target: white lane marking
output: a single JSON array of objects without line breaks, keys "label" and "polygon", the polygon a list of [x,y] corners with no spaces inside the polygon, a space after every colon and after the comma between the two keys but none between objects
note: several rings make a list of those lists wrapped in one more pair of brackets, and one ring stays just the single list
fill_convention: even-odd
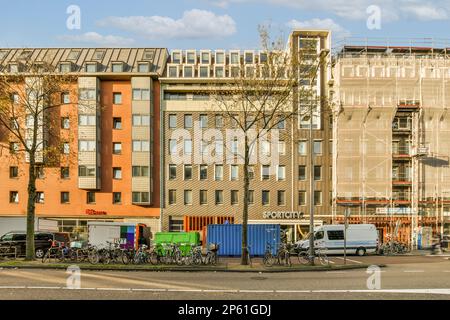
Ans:
[{"label": "white lane marking", "polygon": [[[358,261],[346,258],[346,260],[351,262],[359,264],[363,264],[363,262]],[[342,257],[335,257],[338,259],[344,260],[344,258]]]},{"label": "white lane marking", "polygon": [[97,288],[97,290],[102,291],[131,291],[131,288]]},{"label": "white lane marking", "polygon": [[344,274],[347,272],[343,271],[328,271],[325,273],[330,274]]},{"label": "white lane marking", "polygon": [[426,271],[422,270],[405,270],[402,272],[407,273],[423,273]]},{"label": "white lane marking", "polygon": [[[221,290],[199,290],[181,289],[177,290],[173,289],[162,289],[154,288],[156,289],[136,288],[80,288],[71,290],[88,290],[111,291],[138,291],[161,292],[206,292],[210,293],[214,292],[221,293],[227,292],[240,293],[392,293],[415,294],[450,295],[450,289],[402,289],[368,290],[231,290],[227,289]],[[37,289],[60,290],[67,289],[64,287],[41,287],[35,286],[31,287],[21,286],[0,286],[0,289]]]}]

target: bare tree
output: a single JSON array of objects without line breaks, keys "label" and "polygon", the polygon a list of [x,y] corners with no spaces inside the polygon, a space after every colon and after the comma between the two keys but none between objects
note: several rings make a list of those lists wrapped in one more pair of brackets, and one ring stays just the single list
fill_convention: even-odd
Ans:
[{"label": "bare tree", "polygon": [[72,76],[56,72],[55,67],[45,62],[19,61],[20,73],[0,73],[0,148],[8,157],[13,158],[20,164],[26,162],[28,166],[27,201],[27,210],[26,225],[27,231],[26,260],[34,260],[35,256],[34,238],[35,218],[35,206],[37,198],[36,180],[44,167],[59,166],[62,153],[62,147],[59,133],[61,128],[60,107],[63,102],[63,93],[70,93],[71,84],[77,80]]},{"label": "bare tree", "polygon": [[[243,163],[244,177],[242,189],[243,195],[242,224],[242,248],[241,265],[248,265],[248,228],[250,180],[249,169],[257,144],[277,131],[279,125],[283,124],[288,128],[290,123],[296,123],[305,117],[308,117],[312,109],[316,110],[319,105],[320,98],[312,85],[317,77],[320,61],[317,51],[317,44],[309,50],[303,50],[297,54],[292,54],[291,48],[286,48],[282,35],[272,41],[267,27],[259,26],[262,53],[256,63],[246,64],[243,60],[237,65],[230,66],[232,81],[215,84],[211,89],[215,106],[221,111],[225,119],[241,132],[244,139],[240,139],[240,145],[239,152],[233,152]],[[285,130],[287,139],[291,138],[294,133],[289,130]],[[275,149],[271,146],[272,155]]]}]

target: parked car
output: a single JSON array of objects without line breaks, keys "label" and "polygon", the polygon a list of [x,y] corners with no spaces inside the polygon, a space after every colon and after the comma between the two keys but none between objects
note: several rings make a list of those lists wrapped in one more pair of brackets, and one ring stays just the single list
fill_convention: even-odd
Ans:
[{"label": "parked car", "polygon": [[[359,256],[364,256],[365,254],[377,252],[379,242],[377,229],[376,229],[375,225],[367,224],[362,224],[358,225],[349,225],[346,234],[346,254],[355,254]],[[317,248],[326,248],[325,254],[344,254],[344,225],[325,225],[316,229],[314,233],[314,246]],[[303,240],[296,243],[297,250],[309,250],[309,235],[306,240]]]},{"label": "parked car", "polygon": [[[68,233],[58,232],[43,232],[35,231],[35,255],[38,259],[42,258],[47,251],[51,246],[53,241],[63,242],[68,245],[70,244],[70,238]],[[0,246],[11,245],[16,247],[17,252],[17,256],[26,256],[26,232],[22,231],[14,231],[7,233],[0,238]]]}]

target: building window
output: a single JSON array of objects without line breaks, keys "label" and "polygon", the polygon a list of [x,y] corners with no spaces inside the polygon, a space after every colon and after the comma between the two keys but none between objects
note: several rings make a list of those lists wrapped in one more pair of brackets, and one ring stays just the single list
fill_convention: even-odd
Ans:
[{"label": "building window", "polygon": [[177,78],[178,76],[178,67],[174,66],[169,66],[168,70],[169,74],[169,77],[172,78]]},{"label": "building window", "polygon": [[214,149],[216,154],[220,155],[223,154],[223,140],[218,139],[216,140],[215,141],[215,149]]},{"label": "building window", "polygon": [[169,205],[175,205],[176,203],[176,190],[171,190],[173,189],[169,190]]},{"label": "building window", "polygon": [[181,53],[179,52],[173,52],[172,55],[172,62],[176,64],[180,64],[181,62]]},{"label": "building window", "polygon": [[201,114],[200,117],[200,128],[207,128],[208,126],[208,116],[204,114]]},{"label": "building window", "polygon": [[177,126],[177,116],[176,114],[173,114],[169,115],[169,128],[172,129],[176,128]]},{"label": "building window", "polygon": [[284,181],[286,178],[286,168],[283,164],[283,166],[279,165],[281,166],[278,166],[277,175],[277,180],[280,181]]},{"label": "building window", "polygon": [[132,202],[135,203],[149,203],[149,193],[147,192],[132,192]]},{"label": "building window", "polygon": [[70,99],[70,94],[67,92],[65,92],[61,94],[61,100],[62,104],[69,104],[71,102]]},{"label": "building window", "polygon": [[10,166],[9,171],[10,178],[17,178],[18,176],[18,167],[16,166]]},{"label": "building window", "polygon": [[306,191],[299,191],[298,205],[301,206],[305,206],[306,204]]},{"label": "building window", "polygon": [[141,73],[148,73],[149,71],[149,64],[147,63],[139,63],[138,66],[138,72]]},{"label": "building window", "polygon": [[113,204],[120,204],[122,203],[122,199],[121,195],[122,196],[121,192],[113,192]]},{"label": "building window", "polygon": [[266,190],[263,190],[262,193],[262,205],[267,206],[270,204],[270,191]]},{"label": "building window", "polygon": [[199,72],[200,70],[200,77],[205,78],[209,77],[210,73],[210,69],[209,67],[201,66]]},{"label": "building window", "polygon": [[10,153],[13,154],[17,153],[18,150],[19,152],[19,143],[17,142],[10,142]]},{"label": "building window", "polygon": [[235,52],[231,53],[230,54],[230,63],[233,64],[239,64],[240,62],[240,60],[239,53]]},{"label": "building window", "polygon": [[215,69],[215,77],[218,78],[223,78],[225,77],[224,68],[225,67],[220,66],[216,66]]},{"label": "building window", "polygon": [[317,155],[321,155],[322,153],[322,142],[323,141],[318,140],[314,141],[314,154]]},{"label": "building window", "polygon": [[177,141],[174,139],[170,139],[169,142],[169,154],[173,155],[176,154],[177,154]]},{"label": "building window", "polygon": [[270,166],[268,165],[263,165],[262,168],[261,176],[262,180],[269,180],[270,178]]},{"label": "building window", "polygon": [[255,177],[255,169],[254,165],[249,165],[248,168],[248,172],[249,180],[253,180]]},{"label": "building window", "polygon": [[223,179],[223,165],[215,165],[215,174],[214,172],[215,181],[222,181]]},{"label": "building window", "polygon": [[286,121],[283,117],[279,117],[278,120],[277,128],[280,130],[282,130],[286,128]]},{"label": "building window", "polygon": [[201,180],[207,180],[208,176],[208,166],[206,165],[200,165],[200,169],[199,178]]},{"label": "building window", "polygon": [[136,115],[136,114],[132,116],[132,122],[133,126],[149,126],[150,124],[150,116],[148,115]]},{"label": "building window", "polygon": [[132,143],[133,152],[146,152],[150,151],[150,145],[149,141],[143,140],[133,140]]},{"label": "building window", "polygon": [[194,52],[187,52],[186,57],[186,63],[189,64],[196,64],[196,53]]},{"label": "building window", "polygon": [[192,140],[184,140],[184,153],[187,154],[192,154]]},{"label": "building window", "polygon": [[322,192],[320,191],[314,191],[314,205],[319,206],[323,205],[322,204]]},{"label": "building window", "polygon": [[79,168],[78,173],[79,177],[95,177],[96,173],[96,170],[94,166],[79,166]]},{"label": "building window", "polygon": [[118,155],[122,153],[122,144],[117,142],[114,142],[113,145],[113,154],[114,154]]},{"label": "building window", "polygon": [[200,205],[207,205],[207,190],[200,190]]},{"label": "building window", "polygon": [[221,115],[215,115],[215,127],[218,128],[223,128],[223,116]]},{"label": "building window", "polygon": [[118,105],[122,104],[122,93],[113,93],[113,104]]},{"label": "building window", "polygon": [[278,206],[285,206],[286,204],[286,198],[285,191],[281,190],[278,190],[277,193],[277,202]]},{"label": "building window", "polygon": [[322,167],[320,166],[314,166],[314,179],[315,181],[319,181],[322,180]]},{"label": "building window", "polygon": [[215,204],[218,205],[222,205],[223,203],[223,190],[216,190],[215,193]]},{"label": "building window", "polygon": [[169,180],[175,180],[177,177],[177,165],[173,164],[170,164],[169,167]]},{"label": "building window", "polygon": [[261,151],[263,155],[269,156],[271,152],[271,145],[269,141],[262,141],[261,144]]},{"label": "building window", "polygon": [[286,151],[286,144],[284,140],[280,140],[278,143],[278,153],[281,155],[285,155]]},{"label": "building window", "polygon": [[189,66],[185,66],[183,69],[183,76],[186,78],[192,78],[193,76],[193,67]]},{"label": "building window", "polygon": [[333,153],[333,140],[330,140],[329,143],[329,152],[331,156]]},{"label": "building window", "polygon": [[210,62],[210,53],[206,52],[202,52],[201,55],[201,64],[209,64]]},{"label": "building window", "polygon": [[60,201],[61,199],[61,204],[66,204],[70,202],[70,196],[69,192],[61,192],[60,197],[61,197]]},{"label": "building window", "polygon": [[80,126],[95,126],[96,124],[96,116],[94,115],[79,115],[79,117],[78,122]]},{"label": "building window", "polygon": [[19,203],[19,193],[16,191],[10,191],[10,195],[9,200],[10,198],[9,202],[12,203]]},{"label": "building window", "polygon": [[305,181],[306,179],[306,166],[302,165],[299,165],[298,170],[298,179],[301,181]]},{"label": "building window", "polygon": [[72,71],[71,69],[72,67],[71,63],[61,63],[60,66],[60,72],[63,73],[68,73]]},{"label": "building window", "polygon": [[192,180],[192,165],[184,165],[184,180]]},{"label": "building window", "polygon": [[97,63],[87,63],[85,67],[86,72],[89,73],[96,73],[97,71]]},{"label": "building window", "polygon": [[35,202],[39,204],[43,204],[45,199],[44,192],[36,192],[35,201]]},{"label": "building window", "polygon": [[184,230],[184,223],[183,219],[175,219],[171,217],[170,216],[169,223],[169,231],[172,232],[183,232]]},{"label": "building window", "polygon": [[97,93],[95,89],[88,89],[84,88],[86,89],[80,89],[79,92],[79,96],[80,100],[89,100],[96,101],[97,99]]},{"label": "building window", "polygon": [[114,168],[113,169],[113,179],[119,180],[122,179],[122,169],[120,167],[116,167]]},{"label": "building window", "polygon": [[231,190],[231,205],[238,205],[239,191],[237,190]]},{"label": "building window", "polygon": [[123,72],[124,67],[123,69],[123,63],[113,63],[112,66],[112,72],[115,73],[119,73]]},{"label": "building window", "polygon": [[148,89],[133,89],[133,100],[136,101],[150,101],[150,90]]},{"label": "building window", "polygon": [[192,205],[192,190],[184,190],[184,205]]},{"label": "building window", "polygon": [[37,179],[44,179],[45,177],[44,167],[42,166],[36,166],[35,169],[35,175]]},{"label": "building window", "polygon": [[95,204],[95,194],[96,196],[95,192],[89,192],[91,191],[87,192],[87,204]]},{"label": "building window", "polygon": [[61,167],[60,171],[61,173],[61,179],[68,179],[70,175],[70,171],[69,167]]},{"label": "building window", "polygon": [[61,128],[64,129],[70,129],[70,121],[68,117],[62,117],[61,120]]},{"label": "building window", "polygon": [[70,152],[70,144],[67,142],[63,142],[62,147],[62,153],[68,155]]},{"label": "building window", "polygon": [[230,180],[233,181],[237,181],[239,177],[239,166],[237,165],[231,165],[230,172]]},{"label": "building window", "polygon": [[79,151],[82,152],[92,152],[96,151],[96,141],[92,140],[80,140],[79,143]]},{"label": "building window", "polygon": [[[17,118],[10,118],[10,127],[15,130],[18,130],[19,128],[19,124]],[[28,115],[26,117],[26,123],[27,127],[32,128],[34,123],[34,120],[32,116]]]},{"label": "building window", "polygon": [[193,122],[192,116],[191,114],[187,114],[185,115],[184,116],[184,127],[185,129],[192,128],[192,120]]},{"label": "building window", "polygon": [[147,166],[133,166],[132,169],[132,176],[135,177],[148,177],[149,175],[149,167]]},{"label": "building window", "polygon": [[19,94],[17,93],[12,93],[11,96],[11,102],[14,104],[19,104],[20,100]]},{"label": "building window", "polygon": [[308,155],[307,154],[307,141],[299,141],[298,148],[299,155],[304,156]]},{"label": "building window", "polygon": [[113,129],[117,130],[121,130],[122,128],[122,119],[120,117],[117,117],[113,118]]},{"label": "building window", "polygon": [[249,190],[248,197],[248,202],[250,205],[254,204],[254,190]]}]

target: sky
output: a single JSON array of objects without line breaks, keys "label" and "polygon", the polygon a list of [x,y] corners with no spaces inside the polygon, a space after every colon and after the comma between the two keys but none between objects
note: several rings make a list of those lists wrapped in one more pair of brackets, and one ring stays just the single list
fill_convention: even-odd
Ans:
[{"label": "sky", "polygon": [[129,0],[125,1],[107,0],[42,0],[36,1],[20,0],[2,2],[0,47],[162,47],[171,49],[257,49],[259,45],[258,25],[268,25],[274,39],[282,35],[285,39],[293,28],[316,28],[332,30],[335,46],[348,38],[359,39],[368,38],[373,43],[394,43],[403,44],[403,39],[416,38],[415,43],[426,42],[418,39],[438,39],[443,42],[450,38],[450,0]]}]

